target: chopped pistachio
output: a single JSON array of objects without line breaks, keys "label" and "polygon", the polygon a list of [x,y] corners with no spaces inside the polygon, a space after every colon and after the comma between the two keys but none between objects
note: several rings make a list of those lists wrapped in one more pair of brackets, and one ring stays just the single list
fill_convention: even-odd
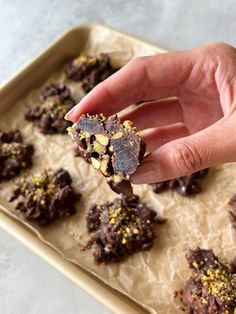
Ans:
[{"label": "chopped pistachio", "polygon": [[84,63],[91,66],[95,64],[98,60],[97,57],[94,57],[86,56],[82,54],[81,55],[73,60],[73,64],[79,66],[83,63]]},{"label": "chopped pistachio", "polygon": [[96,169],[100,169],[101,164],[100,161],[99,161],[93,157],[91,157],[91,162],[94,168]]},{"label": "chopped pistachio", "polygon": [[122,181],[122,180],[121,176],[117,175],[114,175],[113,178],[114,182],[118,183]]},{"label": "chopped pistachio", "polygon": [[118,132],[116,133],[111,137],[114,139],[118,139],[122,137],[123,135],[123,133],[122,132]]},{"label": "chopped pistachio", "polygon": [[108,165],[109,161],[108,159],[104,159],[101,163],[101,165],[100,169],[102,173],[106,176],[109,175],[108,169]]},{"label": "chopped pistachio", "polygon": [[106,136],[102,134],[96,134],[95,136],[97,140],[101,145],[106,145],[104,146],[108,145],[109,141],[109,138]]},{"label": "chopped pistachio", "polygon": [[84,130],[83,133],[83,134],[85,138],[89,138],[90,136],[89,132],[88,132]]},{"label": "chopped pistachio", "polygon": [[115,218],[111,218],[110,222],[111,224],[115,224]]},{"label": "chopped pistachio", "polygon": [[92,151],[92,146],[89,144],[87,144],[87,153],[91,153]]},{"label": "chopped pistachio", "polygon": [[94,140],[93,146],[93,150],[99,154],[103,154],[104,151],[102,145],[95,141]]},{"label": "chopped pistachio", "polygon": [[123,126],[127,129],[131,129],[133,127],[133,123],[129,120],[125,120],[123,123]]},{"label": "chopped pistachio", "polygon": [[68,127],[67,130],[68,134],[71,136],[73,133],[73,128],[72,127]]}]

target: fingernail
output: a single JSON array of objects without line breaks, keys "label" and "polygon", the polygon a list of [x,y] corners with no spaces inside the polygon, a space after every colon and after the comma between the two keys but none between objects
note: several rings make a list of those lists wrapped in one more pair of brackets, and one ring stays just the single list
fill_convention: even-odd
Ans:
[{"label": "fingernail", "polygon": [[66,120],[70,120],[70,117],[75,110],[75,109],[79,107],[77,106],[80,104],[75,105],[69,112],[67,112],[64,118]]},{"label": "fingernail", "polygon": [[160,169],[159,168],[155,162],[151,161],[145,161],[137,168],[136,172],[132,175],[131,176],[130,181],[131,179],[131,183],[138,184],[142,184],[153,183],[158,181],[157,178]]},{"label": "fingernail", "polygon": [[84,99],[80,99],[82,100],[77,104],[66,114],[64,118],[67,120],[71,120],[71,117],[75,111],[76,110],[77,110],[79,106],[80,108],[82,104],[86,101],[87,101],[88,95],[90,98],[90,93],[89,93],[82,98]]}]

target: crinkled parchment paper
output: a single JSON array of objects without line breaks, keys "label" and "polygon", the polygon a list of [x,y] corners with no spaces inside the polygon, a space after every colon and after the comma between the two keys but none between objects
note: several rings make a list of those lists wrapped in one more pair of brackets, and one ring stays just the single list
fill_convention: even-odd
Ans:
[{"label": "crinkled parchment paper", "polygon": [[[77,207],[77,214],[67,219],[57,221],[46,227],[42,227],[26,222],[32,228],[36,231],[41,240],[51,245],[67,259],[80,265],[93,273],[114,288],[128,295],[148,309],[153,313],[182,313],[180,301],[173,298],[174,291],[182,288],[189,274],[185,259],[185,255],[189,248],[201,247],[214,249],[215,253],[222,259],[231,259],[235,253],[236,233],[230,226],[227,212],[229,208],[227,204],[229,198],[236,190],[236,164],[229,164],[212,169],[206,179],[202,181],[203,192],[194,198],[184,198],[171,191],[158,195],[154,194],[149,186],[144,185],[135,187],[135,191],[149,206],[168,219],[167,224],[155,226],[156,239],[153,248],[149,251],[135,254],[117,264],[98,266],[94,264],[91,250],[81,251],[81,244],[85,244],[88,239],[85,217],[87,211],[92,204],[105,202],[116,197],[106,184],[104,178],[81,158],[75,158],[72,141],[68,135],[43,135],[30,123],[24,120],[23,112],[25,107],[30,106],[38,100],[39,91],[34,91],[29,94],[28,98],[12,107],[11,111],[0,116],[0,129],[6,131],[18,128],[22,131],[26,142],[35,144],[34,166],[31,171],[36,173],[42,170],[45,166],[62,167],[68,170],[72,176],[74,188],[82,193],[82,198]],[[152,54],[156,52],[152,48],[128,47],[127,40],[107,40],[108,35],[104,31],[96,39],[92,38],[85,49],[85,53],[94,54],[101,52],[108,52],[116,65],[121,65],[134,56]],[[73,97],[78,101],[84,96],[79,83],[72,83],[66,80],[63,72],[54,74],[48,81],[64,80],[71,89]],[[15,180],[0,185],[0,201],[8,199]],[[13,204],[9,204],[6,209],[15,215],[20,216],[14,210]]]}]

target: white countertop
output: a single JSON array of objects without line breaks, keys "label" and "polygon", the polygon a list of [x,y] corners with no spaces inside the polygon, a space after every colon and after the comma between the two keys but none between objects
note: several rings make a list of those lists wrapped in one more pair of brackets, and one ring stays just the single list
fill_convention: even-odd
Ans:
[{"label": "white countertop", "polygon": [[[102,23],[157,44],[168,49],[183,50],[214,41],[223,41],[236,46],[236,6],[233,0],[173,0],[69,0],[65,1],[59,0],[16,0],[8,1],[0,0],[0,85],[51,43],[57,37],[71,26],[88,22]],[[0,314],[63,314],[112,313],[81,289],[17,241],[0,229]]]}]

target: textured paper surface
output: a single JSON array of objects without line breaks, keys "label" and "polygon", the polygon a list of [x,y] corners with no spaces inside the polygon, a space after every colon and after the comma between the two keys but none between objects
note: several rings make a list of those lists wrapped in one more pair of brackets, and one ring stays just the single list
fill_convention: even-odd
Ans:
[{"label": "textured paper surface", "polygon": [[[66,258],[86,268],[114,288],[128,295],[154,313],[182,313],[179,300],[173,298],[174,291],[182,288],[190,273],[187,268],[185,256],[189,248],[201,247],[214,249],[215,253],[222,259],[231,259],[235,254],[234,245],[236,238],[236,232],[230,226],[227,212],[229,208],[227,204],[229,198],[236,190],[236,181],[234,177],[236,170],[236,164],[229,164],[212,169],[206,179],[202,181],[203,191],[199,196],[191,198],[184,198],[171,191],[158,195],[154,194],[149,186],[144,185],[135,187],[135,191],[141,198],[145,202],[162,216],[168,219],[167,224],[154,226],[156,237],[153,248],[147,252],[141,252],[129,257],[118,264],[98,266],[94,264],[91,250],[81,251],[81,244],[85,244],[89,238],[86,229],[86,223],[85,218],[87,210],[95,203],[102,203],[117,197],[106,184],[104,178],[81,158],[75,158],[72,141],[68,135],[43,135],[30,123],[24,120],[24,108],[38,101],[39,91],[33,91],[26,99],[17,104],[12,104],[12,109],[0,117],[0,129],[7,131],[17,128],[21,130],[26,142],[35,144],[34,166],[31,171],[37,173],[47,166],[56,167],[62,167],[68,170],[72,177],[74,186],[83,196],[77,207],[77,214],[67,219],[57,221],[46,227],[39,227],[33,223],[29,226],[35,230],[40,238],[54,247]],[[146,46],[142,49],[138,46],[128,47],[127,39],[118,41],[114,38],[109,38],[109,31],[104,31],[104,33],[92,34],[84,52],[90,54],[95,54],[108,51],[115,65],[122,65],[135,55],[146,55],[156,53],[154,49]],[[63,72],[52,75],[48,81],[64,80],[71,89],[73,98],[78,102],[84,95],[79,83],[73,83],[66,81]],[[1,184],[0,191],[0,203],[9,198],[15,179],[7,183]],[[5,209],[16,215],[13,204],[9,204]]]}]

